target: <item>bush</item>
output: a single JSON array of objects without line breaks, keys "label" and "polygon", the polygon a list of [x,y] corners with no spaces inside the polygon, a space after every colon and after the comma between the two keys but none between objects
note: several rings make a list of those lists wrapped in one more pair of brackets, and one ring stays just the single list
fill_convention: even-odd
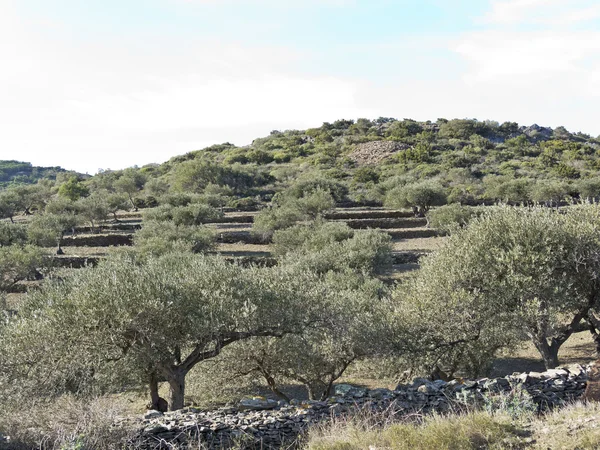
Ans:
[{"label": "bush", "polygon": [[0,247],[15,245],[24,245],[27,241],[27,231],[26,227],[20,224],[15,224],[8,222],[0,222]]},{"label": "bush", "polygon": [[274,253],[279,257],[283,264],[297,266],[304,270],[308,270],[321,274],[332,271],[337,272],[352,271],[361,274],[372,274],[380,272],[391,264],[391,239],[388,234],[375,230],[352,230],[345,224],[318,222],[314,224],[304,225],[298,225],[287,230],[278,231],[273,235],[274,247]]},{"label": "bush", "polygon": [[568,194],[569,186],[563,182],[546,180],[548,181],[538,181],[532,188],[530,196],[533,202],[544,203],[550,206],[558,205],[561,201],[565,200]]},{"label": "bush", "polygon": [[258,232],[267,235],[273,233],[274,231],[284,229],[292,226],[300,220],[315,220],[323,214],[333,209],[335,205],[334,198],[327,192],[317,187],[317,189],[300,198],[291,197],[284,194],[280,203],[273,206],[260,212],[255,218],[253,229]]},{"label": "bush", "polygon": [[209,251],[213,249],[215,242],[215,235],[212,230],[201,226],[194,226],[178,225],[173,222],[165,221],[150,221],[144,222],[142,229],[137,232],[134,236],[134,243],[136,251],[143,255],[150,255],[157,256],[172,252],[185,252],[200,253]]},{"label": "bush", "polygon": [[6,292],[11,290],[17,282],[29,279],[33,280],[39,277],[38,270],[48,265],[45,258],[44,252],[39,248],[32,246],[26,246],[10,245],[12,246],[0,247],[0,292]]},{"label": "bush", "polygon": [[600,178],[592,178],[583,180],[577,183],[576,188],[579,192],[580,197],[581,199],[594,200],[600,198]]},{"label": "bush", "polygon": [[348,193],[348,190],[346,186],[338,182],[323,178],[313,178],[315,179],[300,180],[293,184],[285,193],[285,195],[298,199],[312,194],[317,191],[325,191],[329,193],[337,203],[343,201]]},{"label": "bush", "polygon": [[126,401],[119,402],[112,398],[78,399],[73,396],[65,396],[55,400],[51,403],[36,404],[30,400],[16,408],[15,405],[3,405],[0,415],[0,432],[11,437],[10,450],[23,450],[35,448],[46,449],[108,449],[125,448],[126,442],[134,437],[134,430],[129,430],[123,427],[115,426],[116,421],[124,416],[131,414]]},{"label": "bush", "polygon": [[412,208],[416,216],[424,217],[432,206],[442,206],[446,201],[446,195],[442,186],[436,183],[429,181],[415,183],[397,187],[388,192],[385,201],[385,206],[398,209],[403,208]]},{"label": "bush", "polygon": [[171,221],[178,225],[183,225],[187,226],[198,225],[209,222],[212,220],[222,217],[223,213],[215,208],[206,204],[192,204],[185,206],[180,206],[162,205],[156,208],[145,211],[143,214],[144,221],[155,221],[162,222]]},{"label": "bush", "polygon": [[459,228],[466,226],[473,217],[481,210],[475,207],[463,206],[457,203],[456,203],[435,208],[427,213],[427,217],[429,226],[443,233],[450,233]]}]

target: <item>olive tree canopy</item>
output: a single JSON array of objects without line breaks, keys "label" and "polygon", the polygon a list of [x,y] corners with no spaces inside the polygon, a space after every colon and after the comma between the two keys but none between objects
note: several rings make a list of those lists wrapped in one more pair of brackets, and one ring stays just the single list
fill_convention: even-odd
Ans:
[{"label": "olive tree canopy", "polygon": [[[421,269],[403,293],[406,300],[404,312],[410,311],[428,331],[423,333],[442,349],[450,349],[454,352],[473,352],[473,358],[480,360],[491,357],[494,351],[525,335],[534,343],[548,368],[558,366],[558,350],[571,334],[586,327],[585,320],[591,310],[597,306],[600,294],[600,205],[571,206],[565,211],[541,207],[493,207],[471,221],[468,227],[455,231],[448,239],[447,244],[433,255],[424,259]],[[450,346],[438,345],[445,342],[461,344]]]},{"label": "olive tree canopy", "polygon": [[50,383],[45,389],[59,391],[67,373],[81,378],[81,373],[93,374],[90,378],[114,377],[118,374],[150,384],[153,403],[158,401],[157,381],[167,381],[171,389],[170,408],[174,410],[183,408],[186,374],[199,362],[217,356],[223,348],[237,341],[257,336],[280,336],[301,331],[320,316],[319,308],[326,307],[324,287],[313,275],[293,272],[284,268],[244,268],[215,257],[171,254],[138,262],[127,255],[115,255],[95,268],[82,269],[71,277],[58,281],[50,281],[41,289],[31,294],[16,320],[7,327],[2,343],[3,360],[0,368],[10,380],[7,384],[31,381],[39,389]]}]

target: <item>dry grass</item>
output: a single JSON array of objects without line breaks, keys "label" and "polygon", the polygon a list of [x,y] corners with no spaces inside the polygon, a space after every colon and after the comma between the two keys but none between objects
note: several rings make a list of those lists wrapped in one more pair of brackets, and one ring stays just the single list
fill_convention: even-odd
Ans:
[{"label": "dry grass", "polygon": [[447,416],[435,415],[423,417],[417,420],[394,423],[389,419],[367,414],[344,419],[338,419],[329,424],[314,428],[310,433],[305,448],[312,450],[369,450],[373,449],[400,450],[413,450],[450,449],[454,450],[471,449],[503,449],[519,438],[517,429],[507,415],[493,415],[483,412],[473,412],[462,415],[451,415]]},{"label": "dry grass", "polygon": [[446,239],[445,237],[430,237],[428,238],[415,238],[409,239],[395,240],[392,244],[392,251],[416,251],[429,252],[437,250],[443,245]]},{"label": "dry grass", "polygon": [[533,448],[541,450],[552,449],[579,449],[583,450],[600,448],[600,405],[596,403],[585,404],[577,403],[567,407],[553,412],[534,421],[530,427],[535,443]]},{"label": "dry grass", "polygon": [[9,450],[22,450],[35,448],[40,450],[67,449],[116,449],[125,448],[124,442],[131,433],[127,428],[114,426],[116,421],[132,413],[128,400],[124,397],[104,397],[93,400],[79,400],[70,396],[63,396],[51,404],[35,405],[22,409],[4,410],[0,412],[0,433],[10,437],[10,444],[0,444],[0,447]]}]

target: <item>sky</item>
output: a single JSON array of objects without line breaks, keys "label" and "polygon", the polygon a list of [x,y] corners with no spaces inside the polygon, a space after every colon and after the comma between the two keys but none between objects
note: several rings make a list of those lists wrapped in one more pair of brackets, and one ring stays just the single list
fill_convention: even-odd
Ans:
[{"label": "sky", "polygon": [[594,0],[113,0],[0,0],[0,159],[13,159],[91,173],[165,161],[173,156],[225,141],[244,146],[273,130],[302,129],[341,119],[389,117],[429,120],[440,118],[472,118],[564,127],[596,136],[600,135],[600,2]]}]

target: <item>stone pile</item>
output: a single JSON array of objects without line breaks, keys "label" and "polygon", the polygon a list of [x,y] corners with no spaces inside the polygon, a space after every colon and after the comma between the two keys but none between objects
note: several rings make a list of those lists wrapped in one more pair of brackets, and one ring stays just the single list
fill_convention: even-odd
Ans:
[{"label": "stone pile", "polygon": [[398,152],[410,148],[410,146],[404,143],[389,141],[374,141],[366,143],[358,144],[350,156],[350,159],[356,162],[357,165],[373,165],[378,164],[385,159]]},{"label": "stone pile", "polygon": [[335,394],[326,401],[293,401],[289,404],[261,398],[243,399],[238,406],[206,411],[190,408],[163,414],[156,411],[150,411],[136,422],[139,429],[135,444],[141,448],[149,449],[170,448],[186,448],[187,441],[200,439],[206,446],[214,448],[227,446],[233,442],[242,447],[280,448],[284,443],[294,442],[310,425],[359,410],[378,412],[400,416],[412,413],[446,412],[452,407],[482,403],[499,393],[508,393],[518,390],[526,394],[540,410],[562,405],[581,396],[586,388],[586,370],[577,364],[567,368],[555,369],[540,373],[534,372],[512,375],[501,378],[486,378],[475,380],[432,381],[421,378],[415,379],[412,384],[400,385],[393,391],[386,389],[368,389],[347,385],[336,385]]}]

